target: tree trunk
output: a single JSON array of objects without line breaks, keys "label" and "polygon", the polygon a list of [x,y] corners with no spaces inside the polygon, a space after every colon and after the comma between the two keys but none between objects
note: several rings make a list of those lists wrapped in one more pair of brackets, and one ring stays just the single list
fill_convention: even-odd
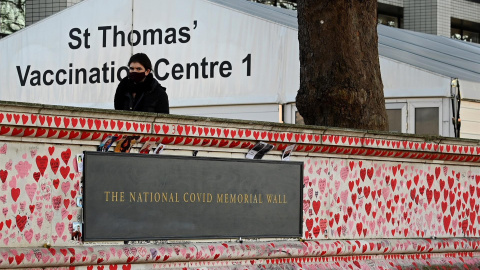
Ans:
[{"label": "tree trunk", "polygon": [[388,125],[379,63],[376,8],[378,1],[370,0],[298,0],[298,33],[300,52],[300,87],[296,99],[296,105],[306,124],[315,125],[374,130],[388,130]]}]

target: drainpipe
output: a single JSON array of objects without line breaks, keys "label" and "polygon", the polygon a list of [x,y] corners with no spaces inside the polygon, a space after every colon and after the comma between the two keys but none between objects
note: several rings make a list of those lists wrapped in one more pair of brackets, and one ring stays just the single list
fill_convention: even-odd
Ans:
[{"label": "drainpipe", "polygon": [[454,134],[455,138],[459,138],[460,137],[460,133],[461,121],[459,113],[460,115],[461,96],[459,82],[458,78],[454,78],[451,82],[451,91],[452,111],[453,115],[452,119],[452,123],[454,128]]}]

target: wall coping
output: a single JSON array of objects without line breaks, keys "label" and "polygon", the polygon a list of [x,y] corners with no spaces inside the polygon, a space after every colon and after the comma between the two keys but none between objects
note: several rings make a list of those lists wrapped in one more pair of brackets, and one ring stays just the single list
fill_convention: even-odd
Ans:
[{"label": "wall coping", "polygon": [[94,115],[99,114],[104,115],[106,119],[123,118],[127,118],[136,119],[140,118],[149,119],[165,119],[166,122],[171,122],[166,119],[176,119],[182,122],[188,121],[210,123],[222,123],[232,125],[261,126],[269,126],[268,130],[276,128],[302,130],[311,130],[328,134],[351,133],[369,135],[373,136],[376,135],[391,137],[409,138],[420,141],[443,142],[453,144],[457,144],[480,145],[480,140],[472,139],[437,136],[420,135],[382,131],[341,128],[336,127],[305,125],[272,122],[248,120],[220,118],[182,115],[129,111],[114,110],[84,107],[77,107],[20,102],[4,101],[0,101],[0,105],[4,110],[14,112],[25,112],[25,110],[31,111],[40,114],[53,114],[54,112],[71,111],[72,113],[57,114],[60,115],[72,115],[73,113],[81,115],[88,114]]},{"label": "wall coping", "polygon": [[225,261],[246,259],[251,260],[268,260],[267,264],[281,263],[284,258],[293,259],[324,258],[340,256],[353,256],[358,260],[367,260],[376,255],[386,258],[402,260],[409,259],[427,259],[448,254],[454,254],[451,256],[479,257],[480,238],[449,238],[447,239],[377,239],[305,241],[246,241],[241,243],[235,242],[187,243],[158,244],[101,246],[101,245],[90,246],[86,245],[71,247],[8,248],[0,248],[0,268],[51,267],[93,265],[163,263],[188,262]]},{"label": "wall coping", "polygon": [[403,158],[419,160],[480,163],[480,140],[450,138],[435,136],[422,136],[385,132],[287,124],[257,121],[238,120],[124,111],[60,106],[0,101],[0,134],[4,139],[18,137],[25,142],[30,139],[69,140],[71,144],[100,141],[108,135],[121,135],[136,134],[142,136],[141,143],[151,140],[167,144],[188,146],[251,149],[258,140],[274,144],[276,150],[284,150],[288,145],[296,144],[295,152],[356,156],[368,156],[384,158]]}]

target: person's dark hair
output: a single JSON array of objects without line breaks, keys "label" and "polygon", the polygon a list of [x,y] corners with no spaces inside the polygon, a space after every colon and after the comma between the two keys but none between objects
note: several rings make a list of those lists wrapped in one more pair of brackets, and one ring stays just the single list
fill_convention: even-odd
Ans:
[{"label": "person's dark hair", "polygon": [[133,55],[132,55],[128,63],[128,65],[129,67],[132,62],[135,62],[140,63],[147,71],[148,69],[152,70],[152,66],[151,62],[149,58],[146,54],[142,53],[138,53]]}]

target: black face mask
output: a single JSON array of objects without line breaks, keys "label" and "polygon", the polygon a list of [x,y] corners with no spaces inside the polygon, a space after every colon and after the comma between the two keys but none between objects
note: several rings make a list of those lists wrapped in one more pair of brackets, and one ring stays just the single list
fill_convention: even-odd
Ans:
[{"label": "black face mask", "polygon": [[129,78],[135,82],[136,83],[138,83],[142,81],[146,76],[147,75],[143,72],[130,72],[129,74]]}]

